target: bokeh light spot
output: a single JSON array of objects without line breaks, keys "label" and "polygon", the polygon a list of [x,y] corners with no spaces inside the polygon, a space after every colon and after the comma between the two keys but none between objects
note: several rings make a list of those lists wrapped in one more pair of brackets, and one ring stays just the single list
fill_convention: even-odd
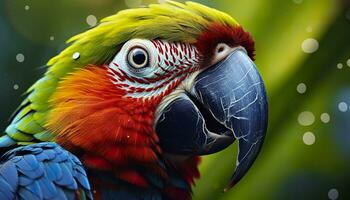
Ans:
[{"label": "bokeh light spot", "polygon": [[53,41],[55,39],[54,36],[50,36],[49,40],[50,38],[50,41]]},{"label": "bokeh light spot", "polygon": [[18,84],[14,84],[13,87],[14,90],[18,90],[19,89],[19,85]]},{"label": "bokeh light spot", "polygon": [[324,123],[328,123],[330,120],[330,115],[327,113],[322,113],[320,117],[321,121]]},{"label": "bokeh light spot", "polygon": [[350,59],[348,59],[347,62],[347,66],[350,67]]},{"label": "bokeh light spot", "polygon": [[314,134],[311,132],[306,132],[305,134],[304,132],[303,138],[303,142],[307,145],[312,145],[314,144],[316,139]]},{"label": "bokeh light spot", "polygon": [[307,88],[306,84],[304,83],[300,83],[296,86],[298,87],[296,88],[298,93],[302,94],[306,92]]},{"label": "bokeh light spot", "polygon": [[338,109],[342,112],[346,112],[348,109],[348,107],[347,103],[343,102],[340,102],[338,105]]},{"label": "bokeh light spot", "polygon": [[293,2],[297,4],[300,4],[304,1],[302,0],[293,0]]},{"label": "bokeh light spot", "polygon": [[30,8],[29,4],[28,6],[27,4],[24,8],[25,10],[29,10]]},{"label": "bokeh light spot", "polygon": [[342,69],[343,68],[343,64],[342,63],[338,63],[337,66],[338,69]]},{"label": "bokeh light spot", "polygon": [[328,193],[328,198],[332,200],[334,200],[338,199],[339,195],[339,193],[337,189],[333,188],[334,189],[330,189]]},{"label": "bokeh light spot", "polygon": [[305,126],[309,126],[313,124],[315,120],[315,117],[313,113],[308,111],[303,111],[305,112],[301,112],[298,117],[298,121],[300,125]]},{"label": "bokeh light spot", "polygon": [[318,41],[312,38],[307,38],[309,39],[305,39],[302,43],[301,47],[303,51],[303,52],[308,53],[313,53],[318,50],[319,46],[319,45]]},{"label": "bokeh light spot", "polygon": [[93,15],[89,15],[88,17],[87,15],[86,21],[88,25],[92,27],[96,25],[97,23],[97,18]]},{"label": "bokeh light spot", "polygon": [[25,58],[23,54],[20,53],[16,55],[16,58],[17,62],[24,62]]}]

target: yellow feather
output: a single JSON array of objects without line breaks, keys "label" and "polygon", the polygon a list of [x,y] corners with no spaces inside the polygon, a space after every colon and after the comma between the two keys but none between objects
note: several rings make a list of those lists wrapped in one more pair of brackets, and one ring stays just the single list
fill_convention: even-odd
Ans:
[{"label": "yellow feather", "polygon": [[[28,97],[24,101],[22,105],[30,103],[30,108],[37,112],[30,118],[22,119],[28,111],[29,107],[23,110],[18,112],[19,116],[15,118],[19,124],[13,121],[6,131],[9,136],[17,140],[17,142],[30,141],[34,139],[32,135],[26,133],[34,134],[37,139],[54,139],[49,133],[44,131],[39,127],[45,127],[52,102],[50,99],[55,92],[60,81],[69,74],[76,70],[91,64],[98,65],[103,64],[110,59],[118,50],[121,45],[132,38],[138,38],[153,39],[158,38],[170,41],[179,41],[187,43],[194,43],[200,34],[212,23],[220,23],[226,25],[239,25],[230,15],[194,2],[181,3],[173,1],[167,1],[163,4],[152,4],[145,8],[128,9],[119,12],[114,15],[102,19],[99,25],[94,28],[72,37],[66,42],[71,44],[59,54],[48,61],[47,66],[49,66],[44,78],[40,79],[32,87],[27,90]],[[78,60],[73,60],[73,54],[77,52],[81,55]],[[18,131],[17,126],[22,131]],[[67,95],[76,95],[68,93]]]}]

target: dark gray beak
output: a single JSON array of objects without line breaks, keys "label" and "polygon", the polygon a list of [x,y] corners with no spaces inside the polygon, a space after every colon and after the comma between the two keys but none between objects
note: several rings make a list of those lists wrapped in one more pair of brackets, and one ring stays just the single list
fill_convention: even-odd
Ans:
[{"label": "dark gray beak", "polygon": [[237,159],[236,168],[225,191],[235,185],[247,172],[255,160],[262,146],[266,132],[268,119],[267,98],[263,81],[255,65],[242,49],[237,49],[224,60],[202,72],[196,78],[192,90],[180,95],[174,100],[168,104],[159,117],[156,124],[156,131],[159,136],[162,149],[167,153],[179,155],[198,155],[211,154],[222,150],[232,144],[236,138],[239,144],[239,151]]}]

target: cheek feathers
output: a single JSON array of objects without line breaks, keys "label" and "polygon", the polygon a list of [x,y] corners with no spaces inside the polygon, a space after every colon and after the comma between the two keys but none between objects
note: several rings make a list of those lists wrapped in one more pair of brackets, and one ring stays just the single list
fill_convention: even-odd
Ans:
[{"label": "cheek feathers", "polygon": [[255,52],[254,41],[251,35],[247,32],[240,26],[231,26],[214,23],[208,26],[207,30],[205,31],[199,36],[195,45],[198,51],[201,56],[201,62],[206,63],[210,62],[213,52],[219,43],[224,43],[232,47],[240,46],[244,47],[247,52],[249,57],[254,61]]},{"label": "cheek feathers", "polygon": [[[125,98],[126,91],[117,88],[112,82],[108,74],[108,70],[104,67],[93,66],[89,66],[76,72],[60,82],[60,84],[55,94],[51,97],[50,102],[52,108],[48,117],[47,128],[51,131],[56,134],[58,139],[63,143],[69,142],[84,149],[95,148],[96,143],[123,142],[135,142],[132,134],[128,136],[123,134],[126,128],[130,132],[134,131],[138,133],[153,134],[153,115],[155,108],[150,105],[144,105],[144,103],[135,99]],[[153,135],[147,138],[151,140],[157,140]]]},{"label": "cheek feathers", "polygon": [[96,66],[88,66],[73,73],[60,82],[57,90],[50,99],[50,103],[52,108],[48,117],[47,128],[59,137],[64,136],[70,137],[77,133],[73,132],[79,127],[73,124],[77,123],[100,110],[104,107],[109,106],[105,104],[110,101],[105,100],[119,98],[123,95],[123,90],[117,91],[109,79],[105,68]]},{"label": "cheek feathers", "polygon": [[48,118],[47,129],[57,135],[56,141],[65,148],[76,153],[83,153],[82,161],[89,167],[100,169],[115,169],[133,163],[150,166],[157,168],[157,155],[161,152],[158,143],[158,138],[153,129],[154,117],[154,106],[135,99],[125,98],[125,91],[118,89],[112,82],[105,67],[93,66],[88,66],[72,74],[65,79],[61,81],[58,89],[51,99],[52,109]]}]

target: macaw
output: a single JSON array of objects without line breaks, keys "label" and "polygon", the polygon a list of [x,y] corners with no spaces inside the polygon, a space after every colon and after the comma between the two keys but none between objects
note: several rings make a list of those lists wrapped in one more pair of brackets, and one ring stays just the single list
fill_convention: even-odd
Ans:
[{"label": "macaw", "polygon": [[226,189],[233,187],[247,172],[256,158],[262,146],[267,128],[267,97],[263,81],[254,63],[254,40],[230,15],[194,2],[182,3],[171,1],[160,4],[152,4],[147,7],[123,10],[102,20],[99,25],[68,40],[69,46],[47,63],[48,68],[44,76],[28,89],[26,98],[14,114],[11,122],[0,139],[0,148],[5,154],[1,157],[0,172],[0,199],[160,199],[191,199],[193,182],[200,176],[198,168],[201,156],[218,152],[229,146],[237,139],[239,144],[239,151],[234,172]]}]

